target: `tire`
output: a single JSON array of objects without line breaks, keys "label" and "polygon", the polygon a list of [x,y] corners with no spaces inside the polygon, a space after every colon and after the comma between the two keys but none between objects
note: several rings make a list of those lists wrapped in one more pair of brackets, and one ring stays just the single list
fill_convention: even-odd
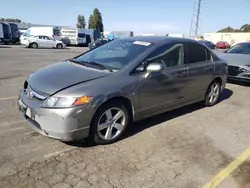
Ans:
[{"label": "tire", "polygon": [[208,88],[205,96],[204,105],[207,107],[213,106],[218,102],[221,92],[221,86],[220,82],[215,80],[216,81],[214,81],[210,84]]},{"label": "tire", "polygon": [[63,45],[61,44],[57,44],[56,48],[58,49],[62,49],[63,47]]},{"label": "tire", "polygon": [[38,44],[36,43],[32,43],[31,45],[30,43],[30,47],[36,49],[34,48],[38,48]]},{"label": "tire", "polygon": [[[110,144],[116,141],[122,136],[126,129],[129,123],[130,118],[129,115],[128,110],[125,105],[122,104],[117,101],[112,101],[112,103],[110,102],[106,104],[105,104],[99,108],[93,117],[91,124],[90,132],[89,141],[95,144]],[[122,116],[116,120],[114,120],[115,116],[119,113]],[[107,116],[111,117],[109,119],[113,118],[112,120],[107,123]],[[100,124],[104,127],[100,129]],[[107,131],[110,130],[109,132]]]}]

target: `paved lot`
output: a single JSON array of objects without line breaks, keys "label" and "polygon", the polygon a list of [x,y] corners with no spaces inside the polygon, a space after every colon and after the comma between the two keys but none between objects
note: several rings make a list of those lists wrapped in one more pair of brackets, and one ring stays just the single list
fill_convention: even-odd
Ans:
[{"label": "paved lot", "polygon": [[[132,125],[127,132],[126,136],[120,141],[111,145],[90,147],[85,142],[68,144],[46,138],[32,131],[19,117],[15,98],[27,75],[41,67],[76,55],[87,49],[83,48],[73,48],[61,50],[43,49],[28,49],[17,46],[10,46],[10,48],[0,48],[0,154],[0,187],[37,187],[41,188],[52,187],[64,188],[71,187],[120,187],[135,188],[139,187],[186,188],[202,187],[206,184],[211,187],[208,183],[218,174],[222,181],[218,186],[225,188],[250,188],[250,162],[246,153],[244,160],[240,156],[246,149],[250,148],[250,123],[249,108],[250,104],[249,95],[250,89],[249,87],[232,84],[228,84],[219,104],[210,108],[203,108],[199,105],[194,105],[150,118]],[[238,161],[237,165],[228,165],[234,161]],[[232,173],[228,176],[231,168]]]}]

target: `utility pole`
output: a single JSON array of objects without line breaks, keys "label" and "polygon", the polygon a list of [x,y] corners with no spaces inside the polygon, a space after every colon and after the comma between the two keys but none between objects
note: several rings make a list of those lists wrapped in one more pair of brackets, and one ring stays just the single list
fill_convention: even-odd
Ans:
[{"label": "utility pole", "polygon": [[201,8],[201,4],[202,0],[195,0],[193,11],[193,13],[191,23],[190,32],[189,36],[190,38],[194,38],[197,37],[197,36],[199,32],[199,26],[200,18]]}]

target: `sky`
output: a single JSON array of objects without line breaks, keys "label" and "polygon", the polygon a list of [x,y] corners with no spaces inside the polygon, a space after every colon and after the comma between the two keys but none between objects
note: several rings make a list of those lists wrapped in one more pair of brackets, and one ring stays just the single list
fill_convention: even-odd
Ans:
[{"label": "sky", "polygon": [[[75,27],[78,13],[84,15],[87,21],[94,8],[98,8],[102,15],[105,31],[130,30],[139,33],[154,33],[158,34],[177,33],[188,35],[190,29],[193,10],[195,0],[110,0],[14,0],[8,1],[4,0],[0,0],[1,7],[0,17],[9,18],[17,18],[29,23],[68,26]],[[225,27],[230,26],[234,28],[240,28],[240,26],[246,23],[250,23],[250,0],[202,0],[202,5],[201,9],[199,33],[202,34],[208,32],[215,32]]]}]

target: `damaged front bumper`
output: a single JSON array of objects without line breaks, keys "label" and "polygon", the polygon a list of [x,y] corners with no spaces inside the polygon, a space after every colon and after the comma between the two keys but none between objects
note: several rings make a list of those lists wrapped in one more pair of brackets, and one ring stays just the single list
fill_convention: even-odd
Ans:
[{"label": "damaged front bumper", "polygon": [[40,106],[43,101],[35,98],[30,99],[25,92],[21,91],[18,98],[18,103],[19,111],[23,119],[27,122],[30,127],[39,133],[45,136],[56,139],[64,141],[68,141],[81,140],[89,136],[89,127],[92,115],[91,116],[91,111],[90,107],[85,107],[81,106],[73,108],[41,108]]}]

